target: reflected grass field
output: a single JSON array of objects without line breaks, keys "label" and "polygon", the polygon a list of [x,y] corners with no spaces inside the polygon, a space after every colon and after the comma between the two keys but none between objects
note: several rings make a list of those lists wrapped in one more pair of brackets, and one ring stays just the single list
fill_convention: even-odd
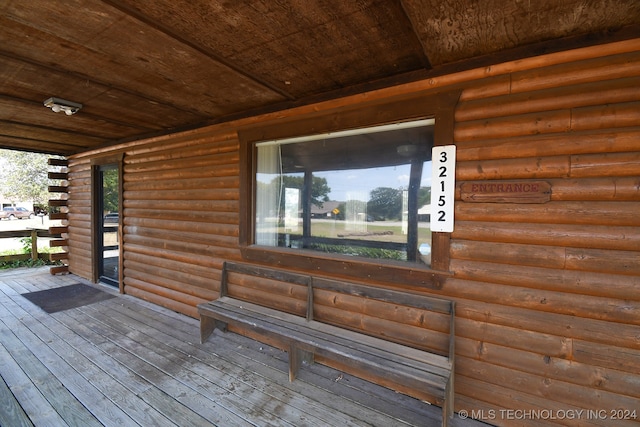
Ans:
[{"label": "reflected grass field", "polygon": [[[311,220],[311,234],[316,237],[335,238],[343,238],[369,240],[401,243],[406,242],[407,237],[403,230],[402,224],[397,221],[386,221],[347,223],[346,221],[334,220]],[[420,223],[418,238],[419,242],[431,242],[431,232],[428,223]],[[301,223],[297,230],[281,228],[280,232],[302,233]]]}]

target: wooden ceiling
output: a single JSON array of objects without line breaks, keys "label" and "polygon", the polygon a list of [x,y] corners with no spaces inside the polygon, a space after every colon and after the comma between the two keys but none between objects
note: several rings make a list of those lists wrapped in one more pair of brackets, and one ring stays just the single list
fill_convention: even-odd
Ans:
[{"label": "wooden ceiling", "polygon": [[[4,0],[0,2],[0,147],[67,155],[110,144],[282,109],[436,75],[528,56],[640,36],[640,1],[634,0],[176,0]],[[53,96],[83,104],[82,110],[71,117],[43,107],[43,100]]]}]

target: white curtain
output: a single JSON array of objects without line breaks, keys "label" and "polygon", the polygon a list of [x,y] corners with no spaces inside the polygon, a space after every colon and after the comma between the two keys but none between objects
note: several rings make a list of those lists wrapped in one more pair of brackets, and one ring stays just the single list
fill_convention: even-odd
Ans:
[{"label": "white curtain", "polygon": [[259,245],[277,246],[278,230],[278,223],[280,216],[280,202],[282,182],[281,167],[280,145],[258,145],[257,150],[256,203],[256,230],[255,243]]}]

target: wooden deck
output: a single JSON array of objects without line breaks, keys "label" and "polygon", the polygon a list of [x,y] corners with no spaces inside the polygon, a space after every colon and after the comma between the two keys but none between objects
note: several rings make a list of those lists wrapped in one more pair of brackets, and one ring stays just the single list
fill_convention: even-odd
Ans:
[{"label": "wooden deck", "polygon": [[[199,324],[196,320],[129,296],[121,296],[89,305],[48,314],[20,294],[73,284],[87,282],[73,275],[51,276],[47,268],[0,271],[0,418],[1,426],[176,426],[385,426],[440,426],[440,409],[318,364],[303,369],[295,383],[288,383],[286,353],[233,333],[215,335],[206,344],[199,344]],[[458,419],[457,415],[452,425],[460,427],[485,425],[474,421]],[[100,286],[109,293],[116,290]]]}]

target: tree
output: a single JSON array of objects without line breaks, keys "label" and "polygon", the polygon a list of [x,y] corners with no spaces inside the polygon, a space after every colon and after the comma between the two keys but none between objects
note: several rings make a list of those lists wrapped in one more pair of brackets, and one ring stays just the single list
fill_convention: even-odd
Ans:
[{"label": "tree", "polygon": [[48,187],[49,183],[48,174],[48,159],[52,156],[44,154],[7,150],[0,150],[0,162],[2,166],[0,174],[1,183],[0,188],[3,197],[12,203],[23,201],[29,201],[35,204],[42,204],[46,205],[49,198]]},{"label": "tree", "polygon": [[386,187],[379,187],[372,190],[370,194],[370,199],[367,206],[367,212],[375,218],[392,219],[400,220],[402,216],[402,190]]},{"label": "tree", "polygon": [[[323,178],[314,176],[312,177],[311,196],[311,203],[319,207],[323,207],[323,202],[329,201],[328,193],[332,192],[325,177]],[[283,183],[283,192],[285,188],[294,188],[302,190],[304,186],[304,177],[298,176],[282,175]]]}]

